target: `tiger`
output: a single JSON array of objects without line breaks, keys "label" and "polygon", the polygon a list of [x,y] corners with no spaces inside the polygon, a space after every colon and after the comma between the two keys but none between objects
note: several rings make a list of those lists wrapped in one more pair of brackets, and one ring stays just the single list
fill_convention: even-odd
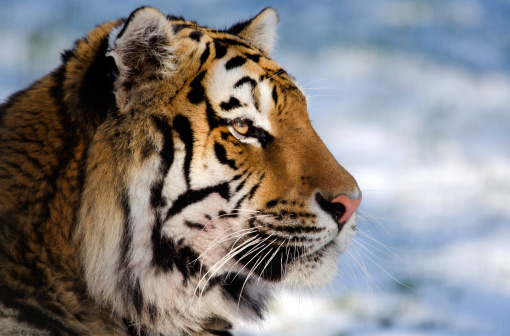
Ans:
[{"label": "tiger", "polygon": [[0,335],[203,335],[232,335],[241,323],[262,321],[275,292],[281,288],[314,288],[330,281],[337,271],[337,262],[355,233],[362,194],[356,181],[336,160],[313,129],[307,111],[306,97],[294,78],[271,58],[279,18],[276,10],[268,7],[252,18],[222,30],[208,28],[178,16],[165,15],[153,7],[139,7],[127,17],[99,25],[61,55],[61,65],[29,87],[10,96],[0,107]]}]

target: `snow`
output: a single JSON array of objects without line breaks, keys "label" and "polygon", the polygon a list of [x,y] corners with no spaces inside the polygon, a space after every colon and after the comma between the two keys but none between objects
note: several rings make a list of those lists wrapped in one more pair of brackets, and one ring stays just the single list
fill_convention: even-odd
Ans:
[{"label": "snow", "polygon": [[[510,38],[510,2],[502,0],[456,0],[270,1],[199,0],[192,2],[148,1],[165,12],[177,14],[220,28],[254,14],[269,4],[280,12],[280,25],[275,57],[300,82],[308,97],[310,116],[316,129],[339,162],[356,177],[364,193],[358,233],[348,252],[339,262],[341,271],[329,287],[310,293],[283,292],[272,306],[270,317],[262,326],[246,325],[238,331],[239,335],[332,336],[393,335],[434,336],[453,335],[496,336],[510,335]],[[59,53],[96,24],[119,16],[125,16],[139,4],[135,1],[110,1],[106,7],[102,1],[3,1],[0,6],[0,101],[58,65]]]}]

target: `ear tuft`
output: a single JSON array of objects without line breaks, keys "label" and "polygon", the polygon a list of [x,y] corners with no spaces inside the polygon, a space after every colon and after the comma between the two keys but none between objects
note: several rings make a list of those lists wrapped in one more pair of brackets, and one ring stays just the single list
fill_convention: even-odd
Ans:
[{"label": "ear tuft", "polygon": [[278,23],[278,14],[273,8],[267,7],[252,19],[239,23],[228,30],[231,33],[242,37],[256,47],[269,54],[273,49],[276,38],[276,27]]},{"label": "ear tuft", "polygon": [[118,70],[118,76],[116,80],[115,91],[118,101],[122,90],[126,90],[137,87],[144,83],[154,79],[172,75],[175,71],[174,56],[174,49],[171,44],[171,40],[173,36],[172,28],[165,15],[151,7],[141,7],[133,12],[125,22],[125,23],[112,30],[109,36],[109,47],[106,55],[113,58]]}]

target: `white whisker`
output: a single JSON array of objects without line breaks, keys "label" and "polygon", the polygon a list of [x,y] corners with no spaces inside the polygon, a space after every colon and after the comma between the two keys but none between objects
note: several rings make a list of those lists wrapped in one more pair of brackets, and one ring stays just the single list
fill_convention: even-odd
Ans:
[{"label": "white whisker", "polygon": [[[241,297],[246,284],[251,275],[255,272],[255,270],[260,264],[267,256],[269,254],[267,254],[262,257],[262,255],[258,258],[256,264],[252,267],[245,280],[241,289],[238,300],[238,308],[239,306]],[[276,237],[272,242],[266,245],[262,250],[257,253],[257,255],[264,251],[266,249],[270,247],[277,239]],[[249,261],[253,260],[253,258]],[[269,253],[271,251],[267,252]]]}]

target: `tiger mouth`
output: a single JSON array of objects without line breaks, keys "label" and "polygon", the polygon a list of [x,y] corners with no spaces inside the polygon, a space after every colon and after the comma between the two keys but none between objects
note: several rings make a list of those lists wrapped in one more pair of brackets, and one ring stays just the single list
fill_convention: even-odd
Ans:
[{"label": "tiger mouth", "polygon": [[[241,250],[235,257],[237,261],[248,274],[254,274],[263,279],[273,282],[281,281],[285,275],[289,266],[302,262],[311,262],[317,265],[328,250],[335,245],[335,237],[324,244],[320,244],[321,239],[317,238],[301,237],[292,236],[284,237],[257,232],[251,233],[249,238],[246,238],[243,242],[235,244],[233,250],[237,248]],[[243,245],[248,247],[243,249]],[[304,244],[297,245],[300,242]]]}]

